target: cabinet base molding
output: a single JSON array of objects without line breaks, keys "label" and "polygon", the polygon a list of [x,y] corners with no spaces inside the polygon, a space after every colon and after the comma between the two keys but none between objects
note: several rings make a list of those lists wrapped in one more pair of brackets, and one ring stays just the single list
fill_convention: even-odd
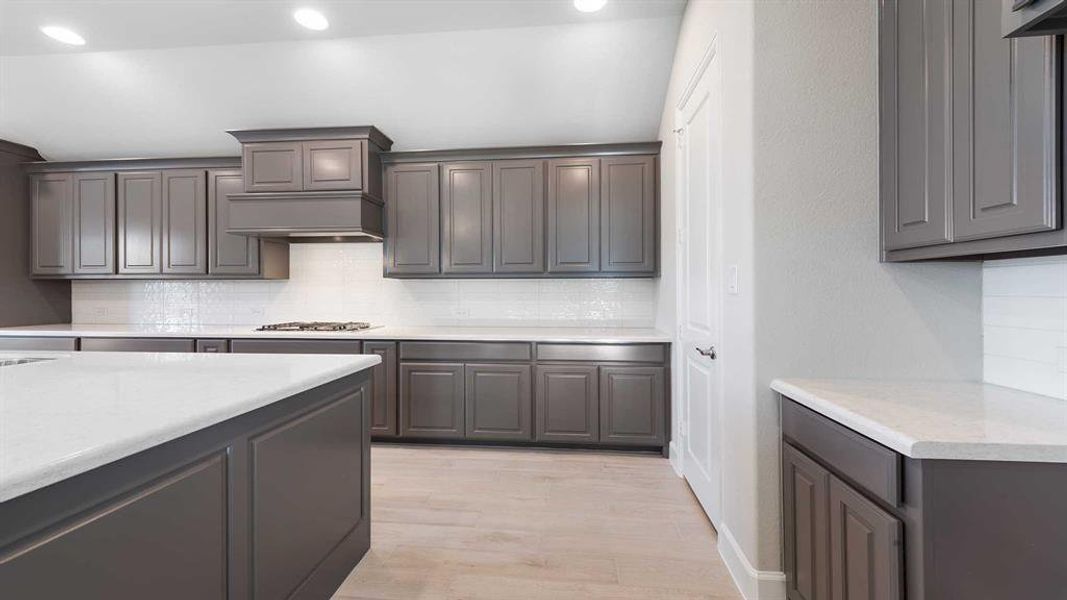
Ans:
[{"label": "cabinet base molding", "polygon": [[577,443],[538,441],[490,440],[450,439],[407,437],[400,438],[381,436],[371,436],[372,443],[407,445],[428,445],[509,447],[529,449],[533,448],[556,449],[572,449],[595,450],[617,452],[658,453],[666,457],[667,447],[653,446],[641,446],[595,443]]}]

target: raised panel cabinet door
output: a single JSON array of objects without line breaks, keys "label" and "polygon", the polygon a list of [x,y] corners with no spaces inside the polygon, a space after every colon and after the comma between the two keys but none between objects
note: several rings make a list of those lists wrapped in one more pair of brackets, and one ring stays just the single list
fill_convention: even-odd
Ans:
[{"label": "raised panel cabinet door", "polygon": [[604,443],[634,445],[663,445],[665,437],[665,412],[664,367],[600,367],[599,393],[600,441]]},{"label": "raised panel cabinet door", "polygon": [[880,171],[880,192],[883,246],[887,250],[943,244],[952,240],[951,211],[953,192],[951,183],[952,143],[951,98],[948,91],[951,80],[952,67],[947,40],[952,32],[951,0],[886,0],[879,3]]},{"label": "raised panel cabinet door", "polygon": [[73,272],[73,176],[67,172],[33,176],[32,182],[32,273],[37,274],[68,274]]},{"label": "raised panel cabinet door", "polygon": [[369,341],[363,343],[363,352],[369,354],[375,354],[380,356],[382,360],[380,364],[373,367],[371,377],[371,417],[370,430],[374,436],[394,436],[398,435],[397,360],[397,344],[393,342],[383,342]]},{"label": "raised panel cabinet door", "polygon": [[365,143],[357,140],[319,140],[302,142],[303,162],[303,190],[339,190],[350,189],[354,190],[363,188],[363,147]]},{"label": "raised panel cabinet door", "polygon": [[584,158],[550,159],[548,170],[547,238],[548,272],[597,272],[600,268],[600,158]]},{"label": "raised panel cabinet door", "polygon": [[463,439],[465,430],[464,411],[465,407],[464,390],[464,365],[453,363],[400,363],[401,435],[407,437]]},{"label": "raised panel cabinet door", "polygon": [[387,232],[385,242],[385,270],[387,274],[436,273],[440,272],[440,217],[439,168],[436,163],[418,163],[416,164],[390,165],[386,171],[386,204]]},{"label": "raised panel cabinet door", "polygon": [[830,579],[831,597],[836,599],[859,600],[898,600],[902,599],[901,542],[901,523],[848,485],[831,475],[829,481]]},{"label": "raised panel cabinet door", "polygon": [[74,255],[74,273],[87,274],[110,274],[115,272],[115,173],[110,172],[102,173],[83,173],[75,175],[73,187],[74,231],[73,245]]},{"label": "raised panel cabinet door", "polygon": [[301,142],[258,142],[242,144],[242,161],[244,177],[244,187],[246,192],[291,191],[300,191],[303,187],[303,148]]},{"label": "raised panel cabinet door", "polygon": [[545,207],[544,160],[509,160],[493,162],[493,271],[503,273],[542,273],[545,269],[544,232]]},{"label": "raised panel cabinet door", "polygon": [[999,3],[979,0],[954,0],[953,71],[955,141],[954,168],[954,237],[956,241],[981,239],[1052,230],[1060,228],[1060,151],[1061,37],[1001,38],[1001,8]]},{"label": "raised panel cabinet door", "polygon": [[162,229],[162,176],[159,171],[118,173],[117,195],[118,209],[118,272],[131,274],[146,273],[161,273]]},{"label": "raised panel cabinet door", "polygon": [[446,163],[441,165],[441,271],[448,273],[488,273],[493,271],[492,182],[492,168],[489,162],[474,162],[470,163]]},{"label": "raised panel cabinet door", "polygon": [[536,440],[541,441],[584,442],[597,442],[600,438],[599,431],[598,370],[596,366],[561,366],[540,366],[536,367],[535,390]]},{"label": "raised panel cabinet door", "polygon": [[202,170],[176,170],[162,172],[162,272],[177,274],[207,273],[207,252],[208,248],[207,233],[206,172]]},{"label": "raised panel cabinet door", "polygon": [[602,172],[601,183],[601,271],[608,272],[651,273],[656,271],[656,161],[654,156],[624,156],[601,159]]},{"label": "raised panel cabinet door", "polygon": [[532,412],[531,369],[529,365],[473,364],[467,364],[465,368],[466,386],[466,439],[528,441],[532,439]]},{"label": "raised panel cabinet door", "polygon": [[241,170],[208,170],[208,272],[212,274],[227,275],[255,275],[260,273],[260,242],[255,238],[227,233],[229,221],[229,205],[228,194],[241,192],[243,188],[243,176]]},{"label": "raised panel cabinet door", "polygon": [[829,600],[829,535],[828,516],[829,472],[788,443],[783,442],[782,466],[783,480],[783,515],[785,568],[788,600]]}]

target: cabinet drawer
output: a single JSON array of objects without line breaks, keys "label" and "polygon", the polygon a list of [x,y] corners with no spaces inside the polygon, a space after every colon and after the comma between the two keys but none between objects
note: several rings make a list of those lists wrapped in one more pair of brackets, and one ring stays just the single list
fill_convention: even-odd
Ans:
[{"label": "cabinet drawer", "polygon": [[60,351],[72,351],[76,350],[76,338],[50,337],[0,337],[0,350]]},{"label": "cabinet drawer", "polygon": [[529,361],[531,357],[531,348],[529,343],[520,342],[516,343],[510,342],[491,343],[487,342],[401,342],[400,347],[400,359],[405,360],[443,360],[460,362],[465,361]]},{"label": "cabinet drawer", "polygon": [[360,354],[362,349],[361,341],[345,340],[267,339],[235,339],[230,342],[230,352],[235,353],[305,354]]},{"label": "cabinet drawer", "polygon": [[194,352],[194,340],[181,338],[81,338],[81,350],[88,351],[150,352]]},{"label": "cabinet drawer", "polygon": [[782,430],[785,437],[869,492],[892,505],[898,505],[901,499],[901,455],[784,397],[782,408]]},{"label": "cabinet drawer", "polygon": [[538,344],[537,351],[537,360],[542,361],[594,361],[643,362],[662,363],[666,361],[666,350],[662,344]]},{"label": "cabinet drawer", "polygon": [[223,339],[198,339],[196,342],[196,352],[201,353],[229,353],[229,340]]}]

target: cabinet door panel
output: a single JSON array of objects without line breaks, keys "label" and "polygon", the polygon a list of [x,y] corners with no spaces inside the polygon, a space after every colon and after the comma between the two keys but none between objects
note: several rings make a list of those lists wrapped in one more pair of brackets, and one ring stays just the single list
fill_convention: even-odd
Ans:
[{"label": "cabinet door panel", "polygon": [[396,436],[398,432],[397,407],[397,346],[395,342],[381,342],[369,341],[363,343],[363,352],[370,354],[378,354],[382,359],[382,363],[373,368],[371,378],[371,419],[370,430],[374,436]]},{"label": "cabinet door panel", "polygon": [[32,271],[36,274],[67,274],[73,272],[73,191],[72,187],[73,175],[64,173],[33,176],[32,185],[32,216],[33,226]]},{"label": "cabinet door panel", "polygon": [[208,271],[213,274],[228,275],[257,275],[260,271],[260,242],[255,238],[227,233],[229,218],[229,205],[228,194],[241,192],[243,188],[243,177],[240,170],[208,171]]},{"label": "cabinet door panel", "polygon": [[830,552],[831,594],[832,598],[873,600],[900,600],[902,596],[901,547],[901,523],[848,485],[831,475],[829,485]]},{"label": "cabinet door panel", "polygon": [[207,222],[205,192],[205,171],[201,170],[163,171],[162,188],[162,259],[162,273],[207,273]]},{"label": "cabinet door panel", "polygon": [[303,158],[303,190],[313,190],[362,189],[362,143],[355,140],[321,140],[302,142]]},{"label": "cabinet door panel", "polygon": [[115,272],[115,173],[108,172],[79,174],[75,176],[73,189],[74,197],[74,273],[97,274],[110,274]]},{"label": "cabinet door panel", "polygon": [[242,161],[246,192],[287,191],[300,191],[303,186],[303,148],[300,142],[262,142],[242,144]]},{"label": "cabinet door panel", "polygon": [[492,168],[489,162],[445,164],[441,166],[441,268],[442,272],[467,273],[487,273],[492,271]]},{"label": "cabinet door panel", "polygon": [[1001,10],[998,2],[956,0],[953,5],[955,20],[953,43],[954,61],[955,176],[954,237],[956,241],[980,239],[1056,229],[1060,224],[1059,143],[1060,39],[1055,37],[1004,39],[1000,38]]},{"label": "cabinet door panel", "polygon": [[952,31],[950,5],[943,0],[913,0],[905,2],[880,2],[880,59],[881,165],[880,169],[883,241],[886,250],[942,244],[951,241],[950,209],[952,205],[951,170],[951,106],[947,91],[951,77],[951,59],[946,42]]},{"label": "cabinet door panel", "polygon": [[464,365],[451,363],[401,363],[400,378],[402,436],[409,437],[460,439],[464,438]]},{"label": "cabinet door panel", "polygon": [[505,273],[539,273],[545,271],[544,240],[545,199],[544,194],[544,160],[512,160],[493,162],[493,217],[494,271]]},{"label": "cabinet door panel", "polygon": [[594,157],[549,160],[548,209],[547,241],[548,245],[548,272],[596,272],[600,267],[600,160]]},{"label": "cabinet door panel", "polygon": [[530,440],[532,436],[531,414],[532,410],[531,387],[531,369],[529,365],[469,364],[465,366],[466,382],[466,438],[471,439],[504,440]]},{"label": "cabinet door panel", "polygon": [[660,367],[601,367],[599,387],[600,409],[600,442],[616,444],[659,445],[664,444],[665,417],[664,396],[664,369]]},{"label": "cabinet door panel", "polygon": [[119,273],[161,273],[161,245],[162,223],[161,172],[141,172],[119,173],[118,178],[118,245]]},{"label": "cabinet door panel", "polygon": [[601,270],[609,272],[654,272],[656,268],[656,164],[654,156],[626,156],[601,159],[602,169],[601,200]]},{"label": "cabinet door panel", "polygon": [[785,567],[787,582],[787,596],[789,600],[829,600],[829,537],[828,514],[829,472],[788,443],[783,443],[782,467],[783,471],[783,512]]},{"label": "cabinet door panel", "polygon": [[597,366],[538,366],[536,373],[536,433],[538,441],[587,442],[599,441],[599,414]]},{"label": "cabinet door panel", "polygon": [[386,181],[387,234],[385,242],[386,273],[436,273],[440,271],[440,238],[439,167],[434,163],[392,165],[387,168]]}]

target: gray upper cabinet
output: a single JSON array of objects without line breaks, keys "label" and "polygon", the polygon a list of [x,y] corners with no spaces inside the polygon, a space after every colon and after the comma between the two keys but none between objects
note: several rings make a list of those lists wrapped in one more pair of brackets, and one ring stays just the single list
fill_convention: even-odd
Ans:
[{"label": "gray upper cabinet", "polygon": [[462,439],[465,432],[465,388],[464,365],[452,363],[400,363],[401,435],[406,437],[427,438]]},{"label": "gray upper cabinet", "polygon": [[162,176],[159,171],[122,173],[118,174],[118,228],[118,272],[129,274],[161,273],[162,199]]},{"label": "gray upper cabinet", "polygon": [[665,415],[664,367],[611,367],[605,366],[600,368],[599,394],[600,442],[607,444],[642,445],[646,446],[663,445],[665,437],[664,430]]},{"label": "gray upper cabinet", "polygon": [[901,600],[903,596],[901,522],[840,480],[830,474],[829,479],[830,591],[831,598],[854,598],[866,600]]},{"label": "gray upper cabinet", "polygon": [[303,160],[303,190],[324,190],[357,189],[362,188],[363,177],[362,172],[364,142],[356,140],[319,140],[302,142]]},{"label": "gray upper cabinet", "polygon": [[207,273],[207,205],[205,197],[205,170],[175,170],[162,172],[162,273]]},{"label": "gray upper cabinet", "polygon": [[511,160],[493,162],[493,271],[500,273],[542,273],[545,269],[544,236],[545,203],[544,160]]},{"label": "gray upper cabinet", "polygon": [[1060,195],[1059,166],[1060,41],[1053,37],[1006,39],[1000,37],[1000,8],[997,3],[978,0],[954,0],[953,72],[954,158],[954,241],[964,241],[1052,230],[1059,226]]},{"label": "gray upper cabinet", "polygon": [[441,271],[447,273],[488,273],[493,271],[492,165],[487,162],[468,163],[445,163],[440,166],[441,178],[440,190],[441,218]]},{"label": "gray upper cabinet", "polygon": [[285,141],[287,142],[268,142],[246,143],[242,144],[242,160],[245,182],[244,187],[246,192],[265,192],[298,191],[303,189],[304,170],[303,165],[304,151],[300,142]]},{"label": "gray upper cabinet", "polygon": [[944,0],[889,0],[881,3],[880,25],[881,189],[883,236],[884,247],[888,250],[945,243],[951,241],[951,120],[949,88],[952,68],[948,40],[952,30],[951,5]]},{"label": "gray upper cabinet", "polygon": [[74,273],[81,274],[111,274],[115,272],[115,208],[116,204],[115,191],[115,172],[99,172],[74,175],[73,192],[74,231],[73,245]]},{"label": "gray upper cabinet", "polygon": [[401,273],[438,273],[441,267],[440,254],[440,217],[439,168],[436,163],[391,165],[386,169],[387,221],[387,234],[385,242],[385,270],[386,274]]},{"label": "gray upper cabinet", "polygon": [[532,436],[531,365],[473,364],[466,364],[465,369],[465,399],[466,439],[530,441]]},{"label": "gray upper cabinet", "polygon": [[538,366],[536,370],[536,440],[543,441],[591,443],[600,440],[599,423],[598,367],[583,365],[578,366]]},{"label": "gray upper cabinet", "polygon": [[548,272],[567,272],[594,272],[600,270],[600,159],[581,157],[549,160],[548,167],[547,235]]},{"label": "gray upper cabinet", "polygon": [[607,272],[655,272],[657,267],[656,254],[656,161],[654,156],[626,156],[601,159],[602,176],[601,191],[601,270]]},{"label": "gray upper cabinet", "polygon": [[260,273],[260,241],[255,238],[227,233],[229,200],[227,194],[239,192],[243,189],[243,178],[241,170],[212,170],[207,173],[208,193],[208,270],[211,274],[225,275],[254,275]]},{"label": "gray upper cabinet", "polygon": [[35,175],[32,181],[32,273],[46,275],[71,273],[73,269],[73,241],[72,237],[74,212],[73,203],[73,175],[66,173]]}]

